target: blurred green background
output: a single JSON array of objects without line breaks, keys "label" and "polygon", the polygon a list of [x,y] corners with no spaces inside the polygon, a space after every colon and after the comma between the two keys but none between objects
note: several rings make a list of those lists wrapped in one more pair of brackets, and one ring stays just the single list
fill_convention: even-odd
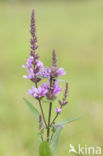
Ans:
[{"label": "blurred green background", "polygon": [[[63,1],[55,1],[31,2],[23,3],[12,0],[4,3],[0,3],[0,156],[38,156],[38,148],[39,144],[36,136],[38,125],[31,113],[28,109],[23,100],[23,96],[27,98],[38,108],[38,104],[30,97],[26,95],[28,88],[31,88],[32,83],[22,78],[22,76],[26,72],[20,67],[25,63],[30,51],[30,46],[29,42],[30,38],[29,30],[31,9],[36,8],[36,20],[38,43],[39,47],[37,51],[45,65],[49,64],[50,66],[52,48],[55,48],[57,53],[58,61],[58,65],[64,67],[67,73],[64,79],[69,81],[69,104],[64,109],[62,114],[58,119],[58,121],[68,118],[78,116],[83,116],[83,119],[72,123],[68,125],[64,128],[56,154],[56,156],[66,156],[70,155],[68,152],[70,143],[76,147],[78,144],[90,146],[99,146],[103,147],[103,1]],[[49,104],[43,104],[45,110],[46,112]]]}]

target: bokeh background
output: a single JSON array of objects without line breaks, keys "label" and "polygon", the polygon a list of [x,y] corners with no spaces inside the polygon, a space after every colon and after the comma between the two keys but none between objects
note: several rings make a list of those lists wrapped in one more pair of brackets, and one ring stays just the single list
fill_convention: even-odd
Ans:
[{"label": "bokeh background", "polygon": [[[57,53],[58,61],[58,66],[64,67],[67,73],[67,76],[61,78],[69,81],[69,98],[68,96],[69,104],[64,109],[62,114],[58,119],[58,121],[68,118],[82,116],[83,118],[64,127],[56,154],[56,156],[66,156],[70,155],[68,152],[70,143],[76,147],[78,144],[90,146],[99,146],[103,147],[103,1],[96,0],[54,1],[21,1],[13,0],[9,1],[3,0],[0,3],[0,156],[38,156],[38,149],[39,143],[36,136],[38,125],[33,116],[23,101],[23,97],[27,98],[38,108],[39,108],[37,103],[33,101],[32,97],[26,95],[28,88],[31,88],[32,83],[22,78],[22,76],[26,72],[20,67],[25,63],[30,51],[30,43],[29,45],[30,37],[29,30],[31,9],[36,8],[36,20],[38,43],[39,47],[37,51],[45,65],[49,64],[50,65],[52,49],[55,48]],[[47,103],[43,104],[44,110],[47,111],[48,105]],[[53,110],[54,112],[55,104]]]}]

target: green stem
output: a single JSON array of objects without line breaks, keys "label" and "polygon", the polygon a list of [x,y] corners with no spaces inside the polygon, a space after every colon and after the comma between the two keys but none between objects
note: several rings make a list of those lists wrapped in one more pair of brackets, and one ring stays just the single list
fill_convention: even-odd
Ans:
[{"label": "green stem", "polygon": [[38,99],[39,104],[42,115],[46,128],[48,128],[48,126],[46,122],[46,121],[43,110],[40,99]]},{"label": "green stem", "polygon": [[59,114],[57,113],[50,125],[51,127],[52,125],[57,118]]},{"label": "green stem", "polygon": [[[47,142],[49,142],[50,132],[50,122],[51,118],[52,106],[52,102],[50,102],[49,107],[48,122],[47,135]],[[52,84],[52,78],[51,76],[50,83],[50,92],[52,92],[52,88],[51,90]]]},{"label": "green stem", "polygon": [[[51,127],[52,125],[57,118],[59,114],[60,113],[57,113],[50,125]],[[63,106],[59,107],[62,108],[62,107]]]},{"label": "green stem", "polygon": [[51,116],[52,106],[52,102],[50,102],[49,112],[48,123],[47,136],[47,140],[49,143],[50,130],[50,122]]}]

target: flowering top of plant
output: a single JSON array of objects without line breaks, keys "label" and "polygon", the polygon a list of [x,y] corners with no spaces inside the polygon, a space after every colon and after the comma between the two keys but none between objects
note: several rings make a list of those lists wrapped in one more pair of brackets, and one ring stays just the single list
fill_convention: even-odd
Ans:
[{"label": "flowering top of plant", "polygon": [[[32,95],[34,99],[35,99],[38,101],[40,108],[41,113],[38,112],[34,106],[32,106],[25,98],[26,103],[27,103],[34,113],[35,117],[37,118],[39,122],[40,136],[42,143],[44,140],[48,140],[47,141],[49,144],[53,142],[53,136],[58,128],[62,128],[64,126],[59,124],[56,124],[55,122],[58,116],[62,111],[62,108],[66,105],[68,104],[67,98],[68,94],[68,83],[66,82],[64,91],[63,98],[58,101],[58,106],[59,107],[55,108],[55,114],[56,112],[54,119],[51,120],[52,110],[52,105],[54,101],[55,100],[56,100],[58,94],[60,94],[63,90],[60,86],[58,78],[59,77],[66,74],[63,68],[62,67],[58,68],[57,64],[56,53],[54,49],[52,52],[52,63],[51,67],[45,67],[43,63],[38,59],[40,58],[39,56],[36,52],[37,48],[38,48],[37,43],[36,31],[35,22],[35,12],[33,9],[31,17],[31,24],[30,28],[31,38],[30,42],[31,46],[30,56],[27,60],[26,65],[22,65],[23,68],[26,68],[27,72],[27,75],[22,76],[26,79],[30,79],[33,83],[32,88],[28,90],[27,94]],[[45,114],[43,108],[42,102],[45,97],[48,102],[49,102],[49,106],[48,119],[46,119]],[[47,133],[46,139],[45,138],[44,129],[46,129]],[[47,79],[47,83],[42,83],[43,79]],[[40,80],[42,84],[40,86],[39,84]]]}]

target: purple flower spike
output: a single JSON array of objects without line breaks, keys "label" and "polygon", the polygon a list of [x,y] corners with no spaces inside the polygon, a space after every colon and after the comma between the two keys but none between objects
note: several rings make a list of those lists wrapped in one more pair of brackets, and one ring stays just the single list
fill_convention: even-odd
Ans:
[{"label": "purple flower spike", "polygon": [[68,93],[68,82],[67,84],[66,82],[64,95],[62,101],[60,100],[58,101],[61,106],[61,107],[67,105],[68,103],[67,99]]},{"label": "purple flower spike", "polygon": [[36,43],[37,43],[37,38],[35,33],[36,33],[35,19],[35,12],[36,11],[32,10],[31,21],[31,30],[30,31],[32,38],[30,44],[31,42],[31,49],[32,49],[31,53],[32,55],[34,51],[35,54],[35,51],[38,47]]},{"label": "purple flower spike", "polygon": [[62,108],[56,108],[56,112],[59,114],[60,112],[61,114]]}]

